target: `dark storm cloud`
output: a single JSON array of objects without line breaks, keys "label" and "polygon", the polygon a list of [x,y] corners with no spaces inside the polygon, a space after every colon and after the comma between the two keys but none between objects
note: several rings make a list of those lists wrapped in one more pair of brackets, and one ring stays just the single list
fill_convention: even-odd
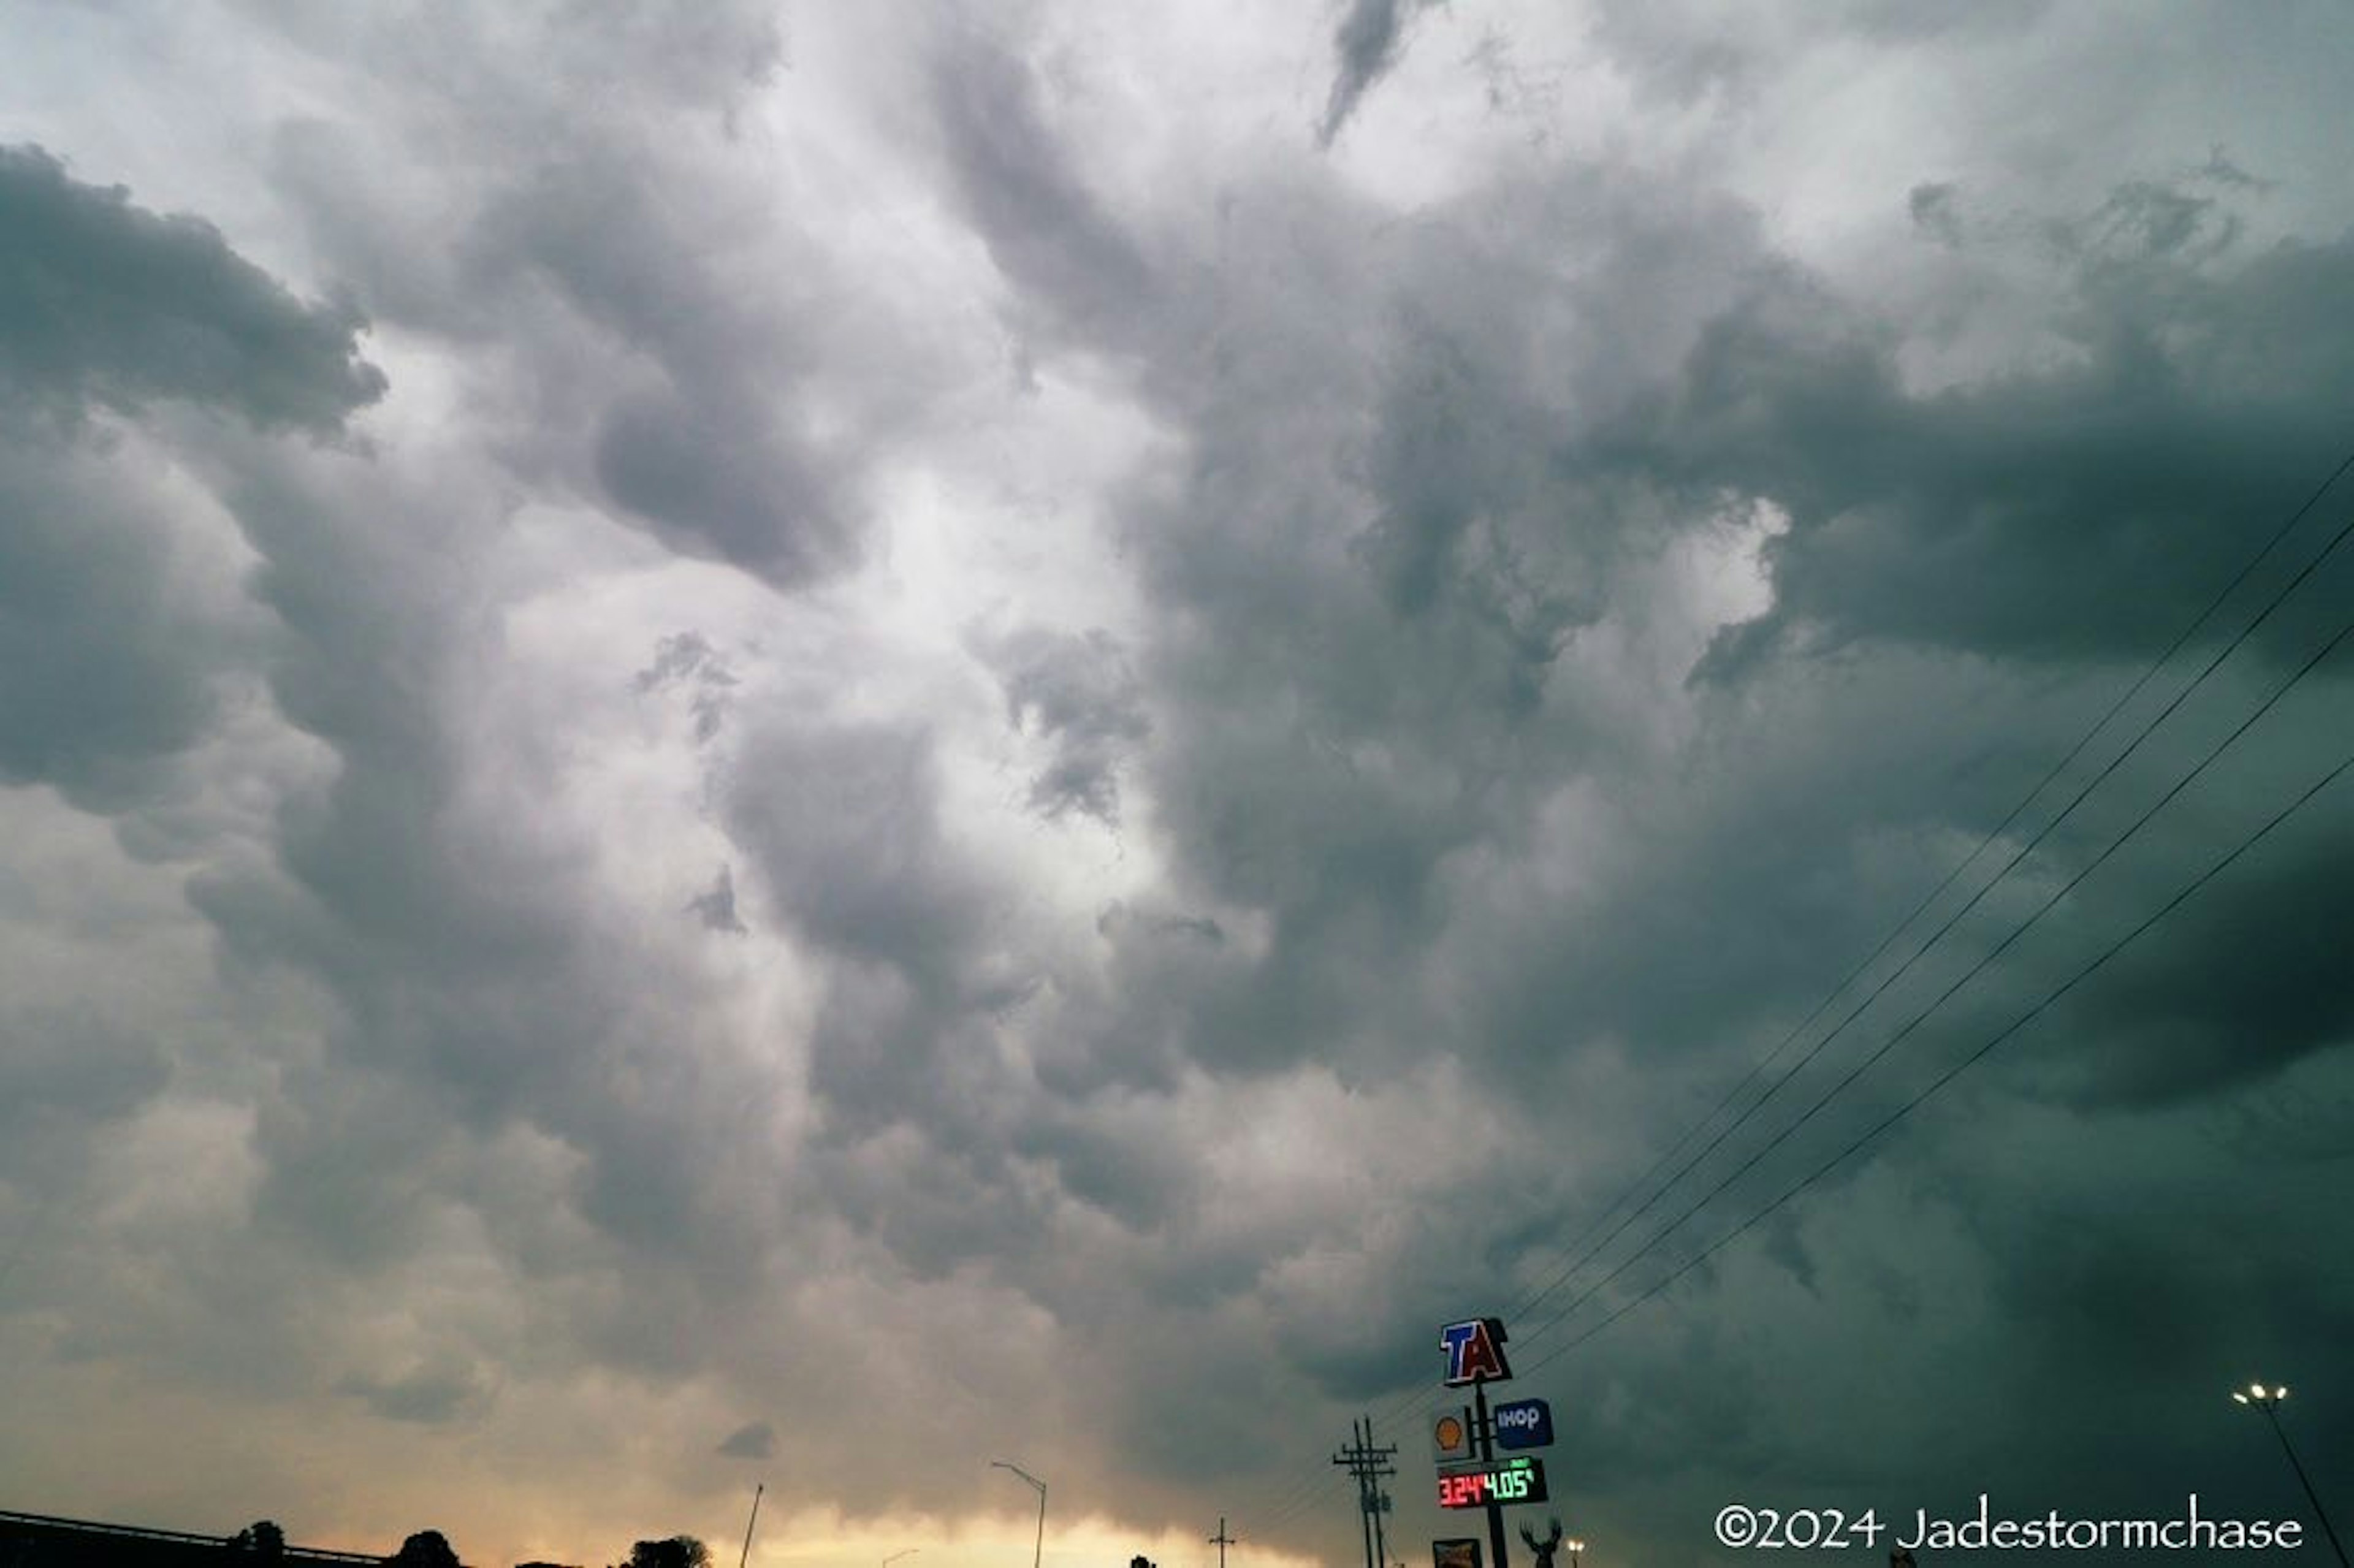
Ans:
[{"label": "dark storm cloud", "polygon": [[1407,20],[1413,11],[1428,5],[1433,0],[1352,0],[1332,38],[1337,70],[1326,108],[1316,132],[1319,144],[1329,147],[1362,100],[1367,90],[1394,66],[1401,54]]},{"label": "dark storm cloud", "polygon": [[493,1395],[480,1369],[450,1360],[419,1366],[404,1375],[387,1380],[353,1376],[339,1383],[337,1392],[358,1398],[380,1419],[427,1426],[442,1426],[480,1415]]},{"label": "dark storm cloud", "polygon": [[[1214,281],[1154,323],[1113,323],[1105,341],[1146,357],[1149,395],[1190,433],[1191,452],[1169,483],[1140,488],[1122,527],[1150,591],[1158,633],[1138,652],[1157,727],[1140,766],[1193,889],[1270,913],[1274,948],[1261,959],[1189,954],[1168,972],[1184,999],[1164,1007],[1155,986],[1125,986],[1131,1023],[1105,1029],[1141,1067],[1169,1041],[1223,1068],[1269,1069],[1351,1043],[1352,1072],[1373,1071],[1385,1037],[1444,1025],[1420,1015],[1413,959],[1447,918],[1439,870],[1450,856],[1511,825],[1549,759],[1566,768],[1623,722],[1589,708],[1594,688],[1558,667],[1620,577],[1673,536],[1674,514],[1636,480],[1577,461],[1575,435],[1621,402],[1629,376],[1671,362],[1651,340],[1696,313],[1682,294],[1740,265],[1724,253],[1755,235],[1720,203],[1660,201],[1589,170],[1504,202],[1469,196],[1452,220],[1387,232],[1317,186],[1237,192]],[[1157,967],[1182,948],[1135,924],[1118,932],[1122,959]],[[1303,292],[1303,278],[1346,281]]]},{"label": "dark storm cloud", "polygon": [[570,305],[660,369],[658,381],[612,399],[597,414],[588,450],[594,480],[614,502],[649,522],[674,546],[736,564],[781,584],[799,582],[844,565],[855,550],[838,462],[817,450],[801,430],[793,396],[803,376],[779,352],[787,326],[747,332],[762,309],[737,298],[674,227],[657,223],[613,224],[614,212],[661,208],[674,200],[654,159],[624,147],[591,147],[534,169],[489,206],[474,235],[475,267],[487,281],[516,288],[525,277],[546,279]]},{"label": "dark storm cloud", "polygon": [[740,1427],[723,1441],[715,1451],[725,1457],[752,1459],[765,1459],[772,1457],[775,1451],[775,1433],[768,1422],[757,1422]]},{"label": "dark storm cloud", "polygon": [[[832,574],[855,560],[864,525],[858,430],[820,440],[803,401],[820,367],[816,341],[843,311],[843,282],[815,269],[816,249],[785,230],[783,255],[757,251],[778,239],[775,190],[748,177],[725,195],[732,171],[703,145],[703,118],[716,114],[727,146],[744,98],[785,61],[776,16],[763,6],[647,7],[563,6],[526,27],[539,57],[526,60],[501,42],[467,55],[461,42],[399,29],[388,66],[416,90],[404,113],[409,136],[468,149],[453,178],[378,178],[375,164],[402,143],[361,142],[347,126],[292,121],[276,133],[276,167],[317,245],[387,318],[461,344],[507,343],[520,375],[482,387],[479,413],[524,483],[560,479],[634,518],[681,553],[727,562],[784,587]],[[334,26],[304,17],[276,23],[329,55],[351,46]],[[447,247],[422,249],[405,238],[420,226],[447,234]],[[897,367],[877,355],[868,374],[887,379]],[[469,59],[465,71],[443,70],[445,52]],[[836,385],[856,380],[835,357]]]},{"label": "dark storm cloud", "polygon": [[130,1033],[86,1004],[67,1009],[16,1008],[0,1016],[0,1168],[12,1180],[27,1181],[71,1167],[85,1159],[95,1126],[128,1116],[164,1090],[171,1079],[170,1065],[159,1042]]},{"label": "dark storm cloud", "polygon": [[805,577],[831,562],[840,546],[824,539],[839,531],[822,480],[789,440],[742,418],[726,405],[653,395],[627,398],[608,411],[594,447],[597,475],[613,500],[661,525],[670,539],[785,582]]},{"label": "dark storm cloud", "polygon": [[[1902,355],[1941,326],[1901,320],[1776,251],[1739,205],[1654,181],[1626,196],[1605,169],[1513,181],[1510,207],[1465,196],[1395,234],[1273,168],[1228,193],[1214,301],[1192,298],[1182,229],[1135,219],[1165,291],[1152,316],[1104,317],[1084,269],[1007,269],[1090,347],[1139,359],[1140,389],[1184,437],[1182,458],[1129,493],[1122,523],[1151,607],[1134,660],[1155,729],[1137,770],[1175,860],[1171,885],[1265,917],[1266,941],[1241,948],[1181,908],[1107,916],[1115,984],[1084,1037],[1045,1042],[1042,1079],[1072,1095],[1167,1081],[1175,1062],[1226,1076],[1320,1060],[1365,1084],[1432,1050],[1490,1066],[1522,1103],[1509,1150],[1573,1138],[1583,1170],[1496,1200],[1474,1228],[1565,1238],[1674,1134],[1662,1107],[1707,1106],[2001,817],[2116,688],[2116,665],[2163,645],[2326,470],[2347,418],[2342,248],[2326,239],[2246,252],[2218,183],[2127,182],[2082,211],[1992,232],[1962,186],[1920,182],[1911,210],[1923,238],[1977,265],[1988,246],[2022,242],[2060,278],[2048,330],[2063,348],[1939,390],[1916,390]],[[1913,1361],[1908,1396],[1952,1397],[1941,1371],[2006,1354],[2051,1374],[2066,1337],[2040,1308],[1963,1332],[1934,1291],[1972,1292],[2065,1240],[1989,1232],[1947,1270],[1907,1258],[1919,1210],[1978,1192],[1989,1145],[1933,1123],[1895,1163],[1893,1206],[1840,1235],[1797,1209],[1673,1293],[1653,1328],[1618,1330],[1625,1362],[1676,1387],[1674,1413],[1616,1413],[1599,1425],[1665,1460],[1706,1429],[1711,1467],[1853,1453],[1853,1424],[1799,1441],[1787,1396],[1708,1307],[1789,1288],[1903,1352],[1907,1322],[1951,1359]],[[2208,930],[2188,926],[2148,947],[2149,1014],[2194,1037],[2168,1044],[2089,1000],[2074,1033],[2105,1040],[2094,1104],[2261,1083],[2344,1038],[2343,996],[2296,942],[2202,1013],[2183,1006]],[[1686,1256],[2034,1000],[2036,981],[2147,896],[2146,879],[2091,913],[2073,905],[2037,945],[1692,1226],[1622,1291]],[[1661,558],[1766,503],[1789,529],[1763,553],[1771,608],[1659,671],[1657,731],[1596,657],[1640,621]],[[1285,1321],[1290,1355],[1335,1390],[1378,1393],[1415,1361],[1410,1312],[1394,1335]],[[2102,1223],[2089,1247],[2117,1262],[2075,1293],[2081,1309],[2171,1288],[2197,1261]],[[2130,1171],[2160,1155],[2171,1134],[2116,1118],[2084,1131],[2077,1169]],[[1722,1172],[1893,1027],[1880,1012],[1710,1171]],[[1587,802],[1594,842],[1551,883],[1517,884],[1515,865],[1549,852],[1557,801]],[[2032,906],[2010,888],[1938,957],[1942,981]],[[1577,1092],[1617,1059],[1641,1075],[1616,1139]],[[2258,941],[2265,889],[2219,893],[2205,919]],[[1214,1465],[1168,1426],[1128,1438],[1170,1466]],[[2077,829],[2031,874],[2062,877],[2092,852]],[[1111,1212],[1164,1224],[1168,1208],[1121,1196]],[[1950,1457],[1966,1465],[1979,1427],[1957,1416]],[[2187,1292],[2178,1327],[2226,1310]],[[1217,1430],[1215,1413],[1188,1405],[1184,1432]],[[1533,1247],[1481,1260],[1508,1277]],[[2260,1038],[2227,1054],[2227,1017]],[[1857,1420],[1903,1424],[1893,1399]]]},{"label": "dark storm cloud", "polygon": [[[721,1294],[754,1258],[694,1152],[686,1125],[711,1113],[740,1129],[766,1101],[757,1086],[722,1088],[708,1065],[685,1075],[673,1035],[643,1017],[654,982],[610,961],[612,937],[579,897],[580,849],[528,831],[524,803],[463,783],[483,761],[462,747],[472,515],[458,477],[429,471],[398,484],[339,461],[289,461],[259,449],[224,450],[215,483],[265,562],[256,584],[288,639],[271,686],[287,717],[334,748],[343,764],[332,781],[291,801],[282,815],[275,871],[225,865],[196,877],[190,892],[237,966],[292,965],[330,987],[341,1014],[326,1042],[333,1070],[289,1069],[285,1101],[261,1118],[255,1146],[265,1165],[255,1206],[273,1232],[358,1270],[382,1268],[411,1255],[465,1145],[521,1124],[537,1128],[581,1154],[576,1212],[623,1245],[658,1252],[717,1245],[708,1282]],[[613,1093],[612,1084],[668,1083],[676,1094]],[[615,1355],[656,1353],[650,1336],[615,1345]],[[543,1266],[561,1276],[561,1250]]]},{"label": "dark storm cloud", "polygon": [[711,886],[690,901],[687,907],[708,930],[740,936],[748,934],[748,929],[737,913],[732,871],[724,863],[719,869]]},{"label": "dark storm cloud", "polygon": [[1951,36],[2000,38],[2028,32],[2050,7],[2048,0],[1998,0],[1964,9],[1912,0],[1836,0],[1829,4],[1755,6],[1736,16],[1705,5],[1610,0],[1598,8],[1595,35],[1613,58],[1647,83],[1679,101],[1692,101],[1715,89],[1745,95],[1758,90],[1813,48],[1866,41],[1884,47],[1920,47]]},{"label": "dark storm cloud", "polygon": [[309,307],[230,249],[212,226],[192,216],[161,217],[134,204],[126,189],[82,184],[44,150],[0,148],[0,418],[12,439],[0,473],[0,779],[51,783],[88,808],[120,812],[170,788],[164,764],[195,742],[216,709],[213,683],[239,637],[176,590],[175,558],[186,549],[140,464],[111,443],[81,440],[82,416],[94,405],[125,415],[161,399],[234,413],[259,426],[327,433],[385,390],[383,376],[357,356],[358,315],[345,308]]},{"label": "dark storm cloud", "polygon": [[1086,185],[1071,150],[1047,124],[1037,82],[1026,62],[978,33],[964,33],[938,54],[932,73],[932,103],[954,176],[998,270],[1022,290],[1049,301],[1076,326],[1110,333],[1146,302],[1153,283],[1153,267],[1133,239]]},{"label": "dark storm cloud", "polygon": [[705,744],[716,738],[725,722],[733,688],[738,684],[737,678],[704,636],[689,631],[665,637],[658,643],[654,662],[633,678],[633,688],[642,694],[676,688],[687,689],[696,742]]},{"label": "dark storm cloud", "polygon": [[361,321],[349,308],[306,307],[272,279],[230,249],[216,228],[197,217],[160,216],[133,205],[126,189],[82,184],[39,147],[0,148],[0,384],[12,399],[69,410],[84,399],[123,409],[157,397],[186,399],[232,409],[258,424],[327,430],[383,393],[384,376],[358,357],[355,338]]},{"label": "dark storm cloud", "polygon": [[726,806],[731,836],[758,869],[766,901],[835,960],[808,1040],[810,1086],[830,1110],[816,1176],[851,1223],[881,1234],[907,1266],[931,1278],[965,1261],[989,1256],[1018,1277],[1018,1257],[1043,1237],[1044,1197],[1017,1181],[1002,1139],[1025,1116],[1023,1077],[1006,1067],[996,1039],[1002,1021],[1038,983],[1034,963],[991,925],[1010,900],[962,858],[941,832],[935,740],[916,725],[824,722],[777,713],[755,727]]},{"label": "dark storm cloud", "polygon": [[[2345,820],[2329,810],[2346,799],[2342,783],[2318,803],[2324,815],[2177,916],[2163,939],[2124,955],[2092,997],[2067,1011],[2058,1025],[2084,1043],[2075,1054],[2084,1098],[2096,1105],[2146,1106],[2213,1097],[2246,1083],[2275,1080],[2292,1063],[2354,1039],[2354,990],[2342,983],[2340,934],[2354,917],[2354,839],[2330,828]],[[2347,694],[2341,682],[2328,700],[2342,705]]]},{"label": "dark storm cloud", "polygon": [[2354,348],[2326,326],[2354,308],[2354,245],[2290,242],[2249,258],[2232,255],[2226,217],[2200,198],[2179,206],[2137,186],[2063,228],[2073,283],[2059,328],[2074,353],[2064,366],[1926,395],[1906,390],[1895,359],[1902,334],[1787,270],[1770,275],[1707,325],[1670,387],[1592,443],[1593,461],[1633,468],[1659,483],[1768,498],[1788,510],[1790,533],[1772,546],[1773,610],[1723,636],[1702,671],[1730,679],[1771,646],[1835,647],[1852,641],[1903,641],[2049,662],[2152,653],[2188,623],[2327,471],[2354,413]]},{"label": "dark storm cloud", "polygon": [[764,731],[744,766],[732,806],[737,838],[758,854],[769,891],[811,937],[851,958],[899,969],[927,992],[953,989],[960,963],[985,914],[988,891],[950,853],[938,832],[936,769],[931,737],[915,726],[828,726],[798,732],[781,726]]},{"label": "dark storm cloud", "polygon": [[1019,730],[1034,723],[1038,733],[1054,743],[1053,760],[1031,783],[1030,805],[1050,818],[1074,810],[1113,826],[1119,820],[1118,768],[1123,755],[1148,737],[1151,726],[1140,705],[1136,678],[1118,641],[1099,629],[1074,636],[1031,629],[1007,637],[984,652],[998,671],[1011,724]]},{"label": "dark storm cloud", "polygon": [[[2043,340],[1932,391],[1906,355],[1942,332],[1779,253],[1754,210],[1678,175],[1519,162],[1400,218],[1295,144],[1238,154],[1214,219],[1191,185],[1116,190],[1057,120],[1069,76],[966,34],[923,51],[949,182],[919,205],[965,214],[1048,367],[1152,428],[1150,450],[1102,501],[1139,604],[1113,638],[1023,631],[906,698],[856,604],[800,595],[858,554],[860,475],[887,436],[819,437],[891,353],[822,329],[883,284],[834,293],[726,152],[687,131],[778,55],[744,13],[571,6],[493,38],[361,28],[407,112],[369,135],[289,129],[279,171],[318,249],[447,366],[453,413],[385,466],[206,425],[184,461],[255,552],[270,696],[333,764],[284,789],[262,857],[222,853],[192,884],[228,991],[299,994],[299,1024],[261,1038],[230,1144],[253,1181],[181,1277],[283,1385],[334,1390],[390,1422],[453,1425],[500,1414],[494,1366],[567,1384],[583,1364],[728,1401],[659,1438],[705,1471],[712,1437],[730,1458],[793,1457],[801,1496],[865,1518],[917,1499],[853,1489],[843,1413],[922,1431],[926,1507],[972,1502],[978,1442],[1015,1429],[1076,1434],[1056,1484],[1133,1521],[1323,1460],[1359,1401],[1429,1386],[1437,1321],[1502,1305],[2001,814],[2252,537],[2211,521],[2264,483],[2291,493],[2347,410],[2341,240],[2246,248],[2227,180],[2125,183],[2077,212],[2016,218],[1936,167],[1899,170],[1883,203],[1938,268],[2060,271]],[[2297,1261],[2343,1193],[2342,833],[2285,839],[2011,1053],[1529,1390],[1556,1394],[1580,1504],[1652,1561],[1689,1558],[1701,1495],[1830,1473],[1967,1486],[2086,1473],[2118,1429],[2177,1430],[2161,1382],[2285,1348],[2320,1376],[2349,1296],[2342,1266]],[[1002,712],[1046,761],[1020,790],[1074,842],[1119,814],[1152,868],[1105,909],[1052,909],[992,820],[973,828],[959,725]],[[1960,1015],[1995,1023],[2232,834],[2340,728],[2302,707],[2316,741],[2219,786],[2188,832],[2093,887]],[[1981,1037],[1958,1029],[1923,1042],[1550,1339],[1524,1336],[1522,1365],[1636,1291]],[[684,632],[663,552],[571,514],[579,501],[622,511],[663,548],[744,566],[767,650]],[[69,1132],[151,1103],[158,1064],[122,1040],[33,1060]],[[75,538],[34,529],[21,555],[83,606],[171,624]],[[1406,7],[1358,5],[1344,21],[1328,136],[1394,57]],[[634,792],[675,765],[705,791],[649,873]],[[525,686],[618,624],[625,639],[591,681],[625,718]],[[427,1340],[305,1361],[355,1303]],[[204,727],[195,686],[121,726],[167,751]],[[1875,5],[1850,15],[1864,38],[1935,39],[1922,10]],[[2172,1474],[2245,1481],[2221,1445],[2186,1438]],[[2077,823],[2031,872],[2047,888],[2100,838]],[[277,21],[330,54],[360,47],[321,13]],[[1347,1507],[1257,1538],[1320,1551]],[[83,652],[101,712],[139,683]],[[1664,22],[1686,63],[1712,30]],[[490,1301],[505,1331],[438,1308]],[[401,185],[410,137],[437,179]]]},{"label": "dark storm cloud", "polygon": [[1922,231],[1948,245],[1959,243],[1961,236],[1959,223],[1955,211],[1956,186],[1949,183],[1939,182],[1916,185],[1909,194],[1907,200],[1908,210],[1913,221]]},{"label": "dark storm cloud", "polygon": [[231,638],[171,591],[167,522],[153,514],[152,501],[122,484],[119,468],[102,454],[76,449],[47,432],[20,431],[20,440],[0,461],[0,779],[54,784],[73,802],[96,810],[122,811],[169,788],[164,764],[197,740],[217,706],[211,680]]}]

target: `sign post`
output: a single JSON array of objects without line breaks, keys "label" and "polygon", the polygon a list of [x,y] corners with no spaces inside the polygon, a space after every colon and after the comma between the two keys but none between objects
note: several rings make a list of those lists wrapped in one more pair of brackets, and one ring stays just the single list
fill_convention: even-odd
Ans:
[{"label": "sign post", "polygon": [[[1448,1360],[1444,1385],[1452,1388],[1469,1384],[1474,1389],[1474,1436],[1482,1467],[1494,1461],[1494,1435],[1484,1387],[1489,1381],[1509,1381],[1512,1375],[1502,1348],[1507,1337],[1500,1319],[1482,1318],[1445,1325],[1439,1342]],[[1491,1489],[1487,1491],[1485,1509],[1494,1568],[1510,1568],[1500,1503]]]}]

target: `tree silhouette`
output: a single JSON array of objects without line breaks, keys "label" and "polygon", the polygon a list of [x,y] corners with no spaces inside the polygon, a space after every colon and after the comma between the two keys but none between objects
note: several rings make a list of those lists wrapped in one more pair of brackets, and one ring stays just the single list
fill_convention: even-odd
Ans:
[{"label": "tree silhouette", "polygon": [[711,1559],[707,1547],[696,1538],[684,1534],[662,1540],[642,1540],[636,1542],[623,1568],[710,1568]]},{"label": "tree silhouette", "polygon": [[429,1530],[409,1534],[395,1555],[386,1560],[388,1568],[461,1568],[459,1558],[446,1538],[439,1531]]},{"label": "tree silhouette", "polygon": [[263,1563],[281,1562],[285,1552],[285,1539],[283,1530],[274,1520],[261,1520],[247,1527],[228,1542],[229,1550],[241,1555],[249,1553]]}]

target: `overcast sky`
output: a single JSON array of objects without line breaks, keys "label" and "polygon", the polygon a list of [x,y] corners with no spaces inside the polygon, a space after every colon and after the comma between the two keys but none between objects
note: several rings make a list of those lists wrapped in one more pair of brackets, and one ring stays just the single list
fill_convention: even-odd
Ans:
[{"label": "overcast sky", "polygon": [[2264,1378],[2342,1530],[2354,1522],[2354,778],[2330,778],[2354,747],[2352,478],[2299,514],[2354,446],[2354,11],[2313,5],[1210,3],[0,3],[0,1507],[373,1551],[436,1527],[474,1564],[612,1563],[640,1536],[697,1533],[768,1565],[1026,1562],[1046,1480],[1045,1563],[1203,1568],[1223,1517],[1250,1568],[1362,1562],[1354,1493],[1330,1459],[1362,1414],[1396,1448],[1391,1556],[1427,1562],[1442,1322],[1503,1315],[1524,1393],[1552,1401],[1553,1506],[1599,1568],[1754,1562],[1711,1541],[1725,1503],[2159,1518],[2306,1511],[2273,1437],[2226,1391]]}]

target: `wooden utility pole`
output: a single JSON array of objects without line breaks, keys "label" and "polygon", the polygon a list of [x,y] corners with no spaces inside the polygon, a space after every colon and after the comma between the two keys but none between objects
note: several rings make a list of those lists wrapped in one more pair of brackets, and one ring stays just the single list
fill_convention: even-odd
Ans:
[{"label": "wooden utility pole", "polygon": [[1382,1538],[1379,1514],[1386,1499],[1379,1489],[1379,1478],[1395,1475],[1394,1467],[1382,1462],[1397,1451],[1394,1445],[1374,1447],[1370,1416],[1352,1424],[1352,1446],[1332,1457],[1332,1464],[1347,1467],[1358,1483],[1367,1568],[1386,1568],[1385,1542]]},{"label": "wooden utility pole", "polygon": [[1208,1539],[1209,1542],[1219,1547],[1219,1568],[1225,1568],[1225,1551],[1226,1547],[1236,1542],[1226,1534],[1226,1520],[1225,1516],[1221,1517],[1217,1534]]}]

